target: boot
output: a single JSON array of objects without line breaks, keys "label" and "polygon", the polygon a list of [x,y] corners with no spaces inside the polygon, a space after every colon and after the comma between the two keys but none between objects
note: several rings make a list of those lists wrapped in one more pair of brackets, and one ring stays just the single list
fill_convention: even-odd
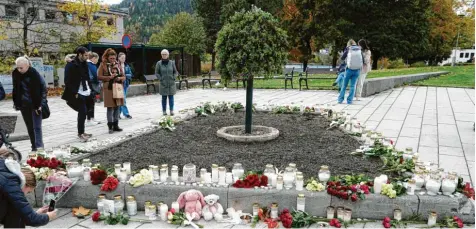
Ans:
[{"label": "boot", "polygon": [[113,124],[113,131],[115,131],[120,132],[124,130],[120,128],[119,129],[118,122],[119,121],[115,121]]},{"label": "boot", "polygon": [[113,123],[112,122],[108,122],[107,124],[109,129],[109,134],[112,134],[114,132],[113,127]]}]

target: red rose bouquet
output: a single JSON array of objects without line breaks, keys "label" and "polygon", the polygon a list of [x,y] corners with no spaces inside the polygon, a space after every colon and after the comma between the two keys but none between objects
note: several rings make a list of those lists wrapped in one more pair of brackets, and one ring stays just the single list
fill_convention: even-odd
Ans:
[{"label": "red rose bouquet", "polygon": [[101,187],[101,191],[112,191],[116,189],[119,183],[118,179],[113,176],[108,176],[104,181],[102,186]]},{"label": "red rose bouquet", "polygon": [[41,156],[39,156],[35,159],[28,159],[27,162],[28,165],[35,168],[40,168],[47,167],[51,169],[56,169],[64,164],[59,160],[54,157],[50,158],[45,158]]},{"label": "red rose bouquet", "polygon": [[253,174],[249,174],[243,179],[237,180],[233,185],[233,187],[238,188],[250,188],[263,186],[267,186],[268,184],[268,177],[264,175]]},{"label": "red rose bouquet", "polygon": [[284,227],[287,228],[302,228],[307,227],[319,221],[317,217],[312,216],[307,213],[303,211],[296,211],[296,210],[291,212],[287,209],[285,208],[281,213],[279,216],[279,219]]},{"label": "red rose bouquet", "polygon": [[107,177],[107,173],[103,170],[99,169],[95,169],[90,172],[91,182],[93,185],[97,185],[102,183]]}]

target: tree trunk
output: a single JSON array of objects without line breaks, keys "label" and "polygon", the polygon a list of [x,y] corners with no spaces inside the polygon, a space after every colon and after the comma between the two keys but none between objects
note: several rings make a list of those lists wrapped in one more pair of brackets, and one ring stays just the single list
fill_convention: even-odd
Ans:
[{"label": "tree trunk", "polygon": [[309,60],[305,59],[303,61],[303,71],[305,71],[307,69],[308,61]]},{"label": "tree trunk", "polygon": [[378,61],[380,58],[380,56],[376,54],[372,56],[373,60],[372,67],[373,70],[378,70]]},{"label": "tree trunk", "polygon": [[23,19],[23,37],[22,41],[23,43],[24,55],[30,55],[28,47],[28,18],[27,9],[25,4],[23,4],[24,8]]},{"label": "tree trunk", "polygon": [[212,61],[211,70],[214,71],[215,71],[215,67],[216,53],[214,50],[211,54],[212,54]]},{"label": "tree trunk", "polygon": [[245,133],[250,134],[251,134],[252,126],[252,108],[253,104],[252,100],[253,94],[253,78],[251,74],[250,76],[249,74],[247,82],[248,80],[246,91],[246,106],[245,125]]},{"label": "tree trunk", "polygon": [[334,42],[334,46],[332,48],[332,68],[336,68],[337,66],[338,55],[337,46],[338,42],[337,40]]}]

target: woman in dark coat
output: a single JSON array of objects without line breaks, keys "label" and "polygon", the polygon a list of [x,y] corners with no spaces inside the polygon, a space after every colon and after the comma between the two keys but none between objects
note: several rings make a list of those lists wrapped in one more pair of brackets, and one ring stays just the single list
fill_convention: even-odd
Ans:
[{"label": "woman in dark coat", "polygon": [[167,115],[166,111],[167,99],[169,99],[169,103],[170,115],[173,116],[174,114],[174,96],[176,93],[176,85],[175,81],[178,74],[174,61],[169,60],[169,51],[165,49],[161,51],[162,59],[156,63],[155,74],[160,81],[159,94],[162,95],[162,104],[163,116]]},{"label": "woman in dark coat", "polygon": [[45,225],[56,217],[56,211],[48,212],[48,206],[41,208],[35,212],[24,195],[31,192],[36,188],[36,181],[34,173],[28,169],[20,169],[20,165],[15,160],[9,159],[0,159],[0,223],[6,228],[24,228],[26,225],[36,227]]}]

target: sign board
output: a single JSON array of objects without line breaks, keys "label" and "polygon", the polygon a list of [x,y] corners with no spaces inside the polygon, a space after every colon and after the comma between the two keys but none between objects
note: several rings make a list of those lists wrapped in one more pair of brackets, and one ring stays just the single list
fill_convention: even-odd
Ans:
[{"label": "sign board", "polygon": [[54,66],[50,65],[45,65],[43,66],[44,68],[44,77],[47,84],[54,84]]},{"label": "sign board", "polygon": [[30,57],[31,67],[32,67],[36,69],[42,77],[43,75],[44,77],[44,69],[43,62],[43,58],[33,57],[31,59]]},{"label": "sign board", "polygon": [[58,78],[58,83],[60,87],[65,85],[64,81],[64,77],[65,69],[63,68],[57,68]]},{"label": "sign board", "polygon": [[123,34],[122,40],[122,44],[125,49],[127,49],[131,47],[132,45],[132,40],[130,36],[131,35],[126,34],[124,36]]}]

